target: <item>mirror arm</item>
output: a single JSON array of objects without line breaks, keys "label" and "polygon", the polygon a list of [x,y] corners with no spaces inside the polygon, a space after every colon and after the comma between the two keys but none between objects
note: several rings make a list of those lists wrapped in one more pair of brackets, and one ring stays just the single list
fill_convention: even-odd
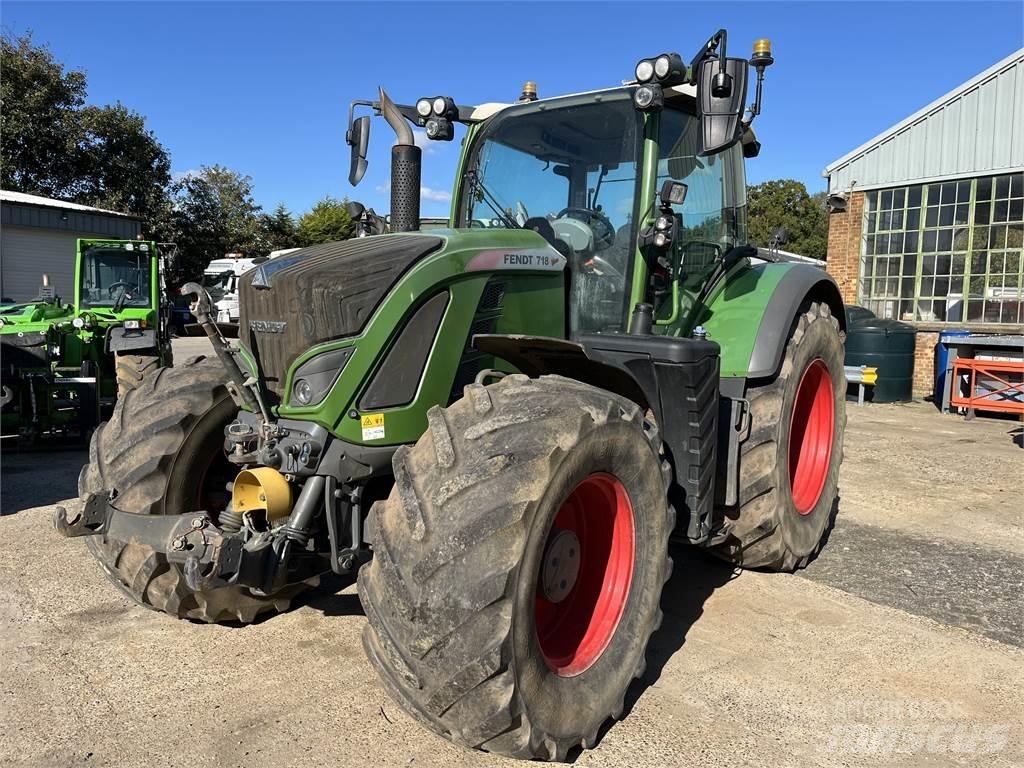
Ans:
[{"label": "mirror arm", "polygon": [[[691,61],[689,67],[691,84],[696,84],[697,80],[697,70],[701,63],[706,59],[714,55],[720,60],[720,66],[724,66],[724,61],[726,57],[726,49],[727,31],[724,29],[719,29],[715,34],[710,37]],[[718,49],[717,55],[714,53]]]}]

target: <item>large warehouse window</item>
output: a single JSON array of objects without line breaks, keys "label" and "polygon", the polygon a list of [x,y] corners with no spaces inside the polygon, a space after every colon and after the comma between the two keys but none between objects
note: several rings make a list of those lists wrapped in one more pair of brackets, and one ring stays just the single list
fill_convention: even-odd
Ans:
[{"label": "large warehouse window", "polygon": [[865,223],[860,288],[860,302],[882,317],[925,322],[1024,324],[1024,258],[1024,173],[995,176],[865,192]]}]

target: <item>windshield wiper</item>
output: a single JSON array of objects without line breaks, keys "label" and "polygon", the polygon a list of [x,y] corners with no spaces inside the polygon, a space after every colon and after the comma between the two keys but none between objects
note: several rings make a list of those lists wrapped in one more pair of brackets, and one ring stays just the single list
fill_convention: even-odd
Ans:
[{"label": "windshield wiper", "polygon": [[500,208],[500,203],[494,195],[488,191],[479,178],[479,173],[476,169],[472,169],[467,173],[472,192],[474,196],[477,189],[481,192],[480,199],[488,205],[488,206],[504,224],[507,229],[521,228],[516,221]]}]

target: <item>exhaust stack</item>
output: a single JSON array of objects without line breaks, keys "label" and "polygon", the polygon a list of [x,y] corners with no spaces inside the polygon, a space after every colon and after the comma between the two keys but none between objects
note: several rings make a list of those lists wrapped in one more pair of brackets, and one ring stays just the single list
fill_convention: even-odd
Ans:
[{"label": "exhaust stack", "polygon": [[420,218],[421,149],[415,145],[412,131],[408,123],[382,88],[379,88],[380,112],[397,135],[397,141],[391,151],[391,187],[390,228],[392,232],[418,231]]}]

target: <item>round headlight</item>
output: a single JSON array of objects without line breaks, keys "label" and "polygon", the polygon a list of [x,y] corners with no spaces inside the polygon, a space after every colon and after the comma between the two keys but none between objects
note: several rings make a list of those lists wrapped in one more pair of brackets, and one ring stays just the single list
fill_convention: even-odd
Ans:
[{"label": "round headlight", "polygon": [[670,65],[669,57],[664,55],[659,57],[655,60],[653,69],[655,74],[658,78],[664,78],[669,73]]},{"label": "round headlight", "polygon": [[76,328],[80,329],[85,326],[85,322],[84,318],[80,317],[73,318],[72,325]]},{"label": "round headlight", "polygon": [[446,110],[446,103],[444,97],[437,97],[433,102],[433,111],[436,115],[441,116],[445,114]]},{"label": "round headlight", "polygon": [[654,90],[649,86],[642,86],[636,89],[634,96],[634,100],[637,107],[644,109],[650,106],[654,100]]},{"label": "round headlight", "polygon": [[431,110],[431,104],[429,99],[424,98],[416,102],[416,111],[420,116],[425,117],[429,115]]},{"label": "round headlight", "polygon": [[669,220],[666,216],[661,216],[656,220],[655,225],[655,229],[658,230],[663,231],[668,229],[670,224]]},{"label": "round headlight", "polygon": [[639,82],[645,82],[650,80],[654,73],[654,66],[651,61],[645,59],[638,63],[635,70],[636,78]]},{"label": "round headlight", "polygon": [[663,248],[667,245],[668,241],[667,237],[664,233],[658,232],[655,236],[653,241],[655,246],[659,248]]},{"label": "round headlight", "polygon": [[302,405],[307,405],[312,401],[313,395],[312,388],[306,379],[300,379],[293,385],[293,392],[297,401]]}]

